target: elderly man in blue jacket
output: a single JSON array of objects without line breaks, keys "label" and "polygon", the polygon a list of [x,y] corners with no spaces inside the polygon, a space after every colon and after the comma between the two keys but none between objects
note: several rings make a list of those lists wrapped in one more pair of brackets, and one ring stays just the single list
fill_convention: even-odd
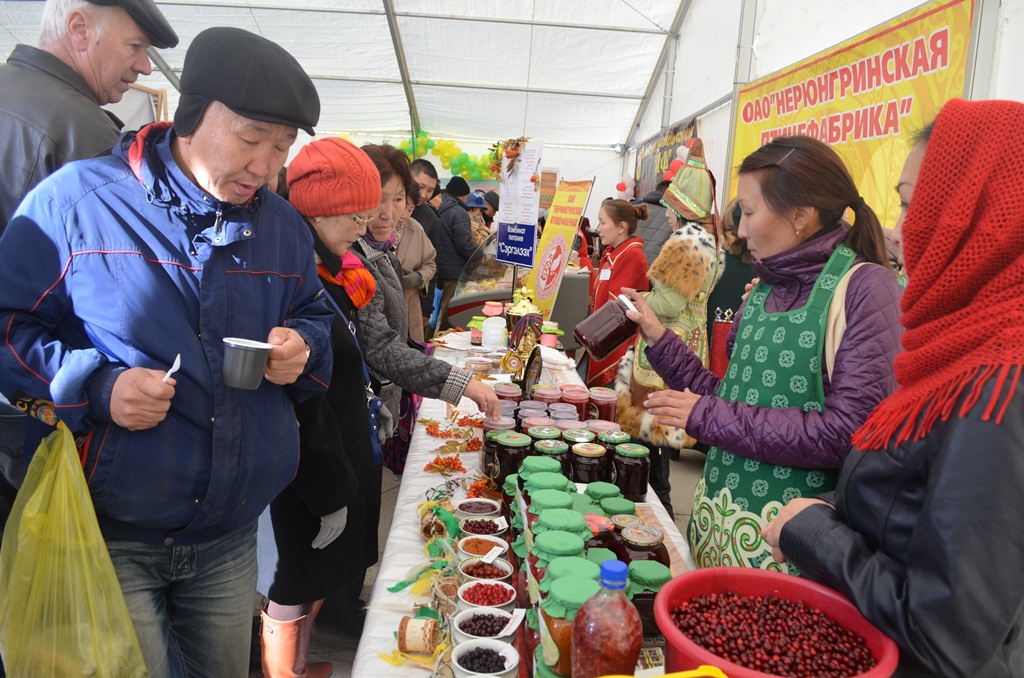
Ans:
[{"label": "elderly man in blue jacket", "polygon": [[[317,278],[310,234],[299,214],[264,185],[283,165],[300,127],[312,134],[321,109],[315,86],[295,59],[278,45],[241,29],[213,28],[198,34],[188,49],[181,78],[181,99],[173,123],[155,123],[121,136],[112,156],[69,164],[42,182],[22,203],[0,241],[0,389],[40,417],[36,428],[62,420],[79,435],[80,451],[92,498],[151,676],[246,676],[256,571],[256,528],[260,513],[296,473],[299,439],[293,404],[325,389],[330,373],[329,324],[332,317]],[[230,336],[272,343],[263,381],[254,391],[231,388],[224,381],[224,342]],[[162,378],[179,353],[182,367],[172,379]]]}]

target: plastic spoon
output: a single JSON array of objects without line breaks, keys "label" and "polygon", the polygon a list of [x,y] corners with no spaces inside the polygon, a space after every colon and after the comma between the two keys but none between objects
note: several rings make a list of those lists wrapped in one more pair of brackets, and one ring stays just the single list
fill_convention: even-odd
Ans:
[{"label": "plastic spoon", "polygon": [[181,362],[181,357],[179,352],[176,357],[171,366],[162,379],[162,382],[166,383],[171,377],[175,372],[179,370]]}]

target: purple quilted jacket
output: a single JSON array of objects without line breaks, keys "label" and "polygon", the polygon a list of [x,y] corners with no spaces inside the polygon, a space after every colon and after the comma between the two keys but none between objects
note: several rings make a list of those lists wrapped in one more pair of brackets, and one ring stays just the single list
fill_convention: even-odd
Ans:
[{"label": "purple quilted jacket", "polygon": [[[823,368],[825,412],[805,412],[798,408],[773,409],[726,401],[716,396],[720,378],[702,366],[700,359],[671,331],[646,349],[649,361],[671,390],[687,389],[702,396],[694,406],[685,430],[698,440],[747,458],[793,467],[830,469],[839,467],[848,451],[852,434],[866,419],[875,406],[896,389],[892,365],[900,345],[899,300],[900,294],[894,274],[882,266],[867,264],[852,274],[846,296],[847,328],[837,352],[832,380]],[[803,306],[834,248],[846,238],[847,230],[839,226],[796,247],[753,264],[754,272],[774,288],[764,304],[767,312],[784,312]],[[735,322],[727,342],[728,352],[732,353],[739,322]],[[742,316],[742,306],[735,317]]]}]

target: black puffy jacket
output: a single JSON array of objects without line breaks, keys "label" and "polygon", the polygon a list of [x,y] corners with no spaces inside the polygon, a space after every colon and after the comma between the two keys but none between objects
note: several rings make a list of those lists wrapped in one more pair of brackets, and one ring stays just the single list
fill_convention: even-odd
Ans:
[{"label": "black puffy jacket", "polygon": [[994,386],[991,379],[976,406],[963,418],[957,418],[958,403],[950,420],[936,424],[925,438],[879,451],[851,451],[844,462],[834,496],[835,510],[825,505],[812,505],[789,520],[782,531],[780,546],[802,574],[844,593],[874,625],[899,644],[901,659],[897,677],[969,676],[979,678],[1019,678],[1024,675],[1024,645],[1021,635],[1024,590],[1024,380],[1018,386],[1000,424],[981,418]]}]

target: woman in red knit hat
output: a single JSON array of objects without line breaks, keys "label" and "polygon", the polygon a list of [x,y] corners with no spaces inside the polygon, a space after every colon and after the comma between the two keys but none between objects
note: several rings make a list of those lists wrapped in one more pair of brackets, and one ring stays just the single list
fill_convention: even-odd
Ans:
[{"label": "woman in red knit hat", "polygon": [[1020,524],[1024,501],[1024,297],[1024,103],[952,100],[942,108],[931,132],[914,153],[924,152],[918,176],[910,165],[900,179],[901,198],[910,202],[901,230],[908,281],[902,300],[903,351],[894,361],[898,390],[881,403],[856,433],[834,494],[791,501],[764,531],[777,561],[791,560],[807,577],[831,586],[850,598],[867,619],[898,643],[901,653],[899,676],[1024,676],[1024,576],[1024,532]]},{"label": "woman in red knit hat", "polygon": [[322,138],[303,147],[288,168],[289,200],[306,220],[313,235],[318,272],[325,289],[343,314],[337,314],[332,326],[333,366],[329,391],[295,406],[300,426],[300,465],[294,481],[274,500],[259,521],[259,589],[270,601],[262,616],[262,662],[264,675],[273,678],[299,676],[324,678],[332,672],[330,663],[305,664],[311,628],[325,598],[333,596],[342,601],[351,619],[359,619],[362,612],[358,599],[368,567],[377,562],[381,472],[380,460],[373,460],[362,357],[356,340],[358,310],[366,306],[375,293],[374,277],[349,250],[364,230],[381,200],[380,176],[367,154],[341,138]]}]

